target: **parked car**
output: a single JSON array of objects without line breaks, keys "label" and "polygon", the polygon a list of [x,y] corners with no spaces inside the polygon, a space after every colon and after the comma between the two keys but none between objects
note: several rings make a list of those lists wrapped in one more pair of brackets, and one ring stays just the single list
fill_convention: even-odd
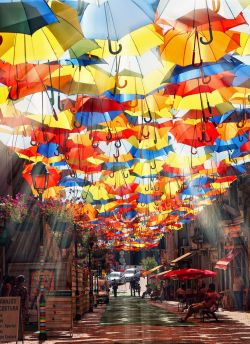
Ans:
[{"label": "parked car", "polygon": [[140,270],[137,268],[129,268],[125,270],[124,274],[126,281],[126,282],[130,282],[132,278],[134,278],[138,280],[140,279]]},{"label": "parked car", "polygon": [[125,277],[123,272],[112,271],[107,277],[107,282],[108,280],[109,284],[112,284],[112,281],[116,280],[115,281],[119,284],[117,285],[121,285],[125,283],[126,281]]}]

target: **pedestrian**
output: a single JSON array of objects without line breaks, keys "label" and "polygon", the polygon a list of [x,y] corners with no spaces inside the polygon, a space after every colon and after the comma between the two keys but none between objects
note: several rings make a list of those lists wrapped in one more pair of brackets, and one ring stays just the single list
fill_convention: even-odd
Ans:
[{"label": "pedestrian", "polygon": [[116,280],[113,280],[112,285],[114,296],[115,297],[117,297],[118,284]]},{"label": "pedestrian", "polygon": [[131,296],[133,296],[133,293],[135,297],[135,282],[134,278],[131,278],[130,282],[130,286]]},{"label": "pedestrian", "polygon": [[16,279],[15,285],[14,286],[11,292],[11,296],[15,296],[20,297],[20,306],[21,310],[20,315],[20,324],[19,339],[22,340],[23,338],[23,334],[25,326],[25,324],[28,320],[29,315],[28,310],[28,305],[29,301],[28,297],[28,293],[27,289],[25,285],[25,278],[23,275],[19,275]]},{"label": "pedestrian", "polygon": [[140,297],[141,288],[140,283],[137,283],[136,287],[137,286],[136,290],[137,288],[138,296]]},{"label": "pedestrian", "polygon": [[7,275],[3,277],[3,282],[1,287],[0,296],[2,297],[6,297],[10,296],[15,282],[15,280],[14,276],[11,276]]},{"label": "pedestrian", "polygon": [[233,286],[234,302],[234,306],[235,310],[240,311],[242,311],[243,307],[243,294],[244,282],[240,272],[236,272],[233,281]]}]

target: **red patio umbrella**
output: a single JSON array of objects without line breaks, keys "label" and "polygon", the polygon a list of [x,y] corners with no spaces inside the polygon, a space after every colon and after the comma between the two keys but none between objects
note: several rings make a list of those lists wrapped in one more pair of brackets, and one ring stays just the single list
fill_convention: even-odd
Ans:
[{"label": "red patio umbrella", "polygon": [[183,280],[188,280],[204,278],[212,277],[216,276],[216,272],[209,270],[197,269],[193,269],[189,268],[191,269],[181,269],[173,270],[169,271],[160,278],[165,279],[175,279],[185,281]]}]

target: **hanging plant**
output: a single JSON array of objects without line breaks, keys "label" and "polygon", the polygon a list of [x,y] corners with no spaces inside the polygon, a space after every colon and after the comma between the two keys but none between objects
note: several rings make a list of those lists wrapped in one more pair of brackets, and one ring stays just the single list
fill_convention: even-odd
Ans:
[{"label": "hanging plant", "polygon": [[72,212],[70,208],[70,204],[66,202],[63,202],[58,200],[48,199],[42,205],[43,210],[45,218],[47,222],[53,231],[57,232],[65,232],[69,226],[73,223],[73,217]]},{"label": "hanging plant", "polygon": [[33,215],[30,212],[30,206],[28,205],[28,201],[26,196],[24,195],[18,194],[14,197],[13,197],[9,195],[0,198],[0,215],[2,219],[3,217],[6,221],[10,221],[21,224],[26,219],[28,215],[31,216]]}]

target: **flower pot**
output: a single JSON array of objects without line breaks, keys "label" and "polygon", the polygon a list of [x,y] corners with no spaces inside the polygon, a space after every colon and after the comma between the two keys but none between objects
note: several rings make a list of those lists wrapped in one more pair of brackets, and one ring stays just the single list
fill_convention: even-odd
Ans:
[{"label": "flower pot", "polygon": [[71,232],[65,231],[65,232],[61,234],[62,235],[56,237],[57,245],[58,243],[59,248],[64,249],[66,249],[70,247],[73,239],[73,234]]},{"label": "flower pot", "polygon": [[56,220],[58,219],[52,216],[50,216],[47,218],[47,222],[52,230],[52,231],[57,232],[65,232],[69,226],[70,224],[71,223],[60,221],[62,220]]},{"label": "flower pot", "polygon": [[34,223],[29,220],[30,219],[25,219],[25,220],[21,222],[22,223],[16,222],[11,220],[6,223],[6,227],[10,232],[11,235],[14,234],[14,231],[23,232],[30,232],[32,230],[33,226]]},{"label": "flower pot", "polygon": [[5,228],[1,231],[0,236],[0,246],[8,246],[11,241],[11,236],[9,230],[6,228]]}]

